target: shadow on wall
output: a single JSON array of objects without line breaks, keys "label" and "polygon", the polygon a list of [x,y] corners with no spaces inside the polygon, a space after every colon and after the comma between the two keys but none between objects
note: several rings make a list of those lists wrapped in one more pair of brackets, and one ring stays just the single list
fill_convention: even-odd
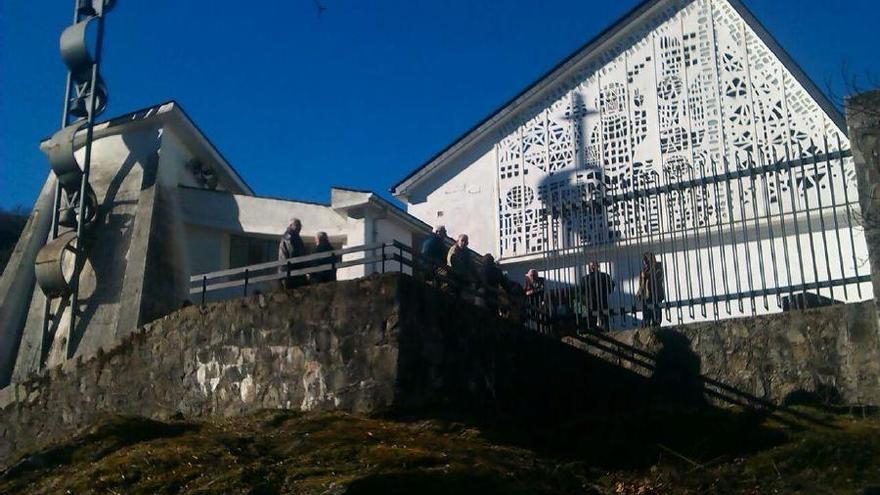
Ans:
[{"label": "shadow on wall", "polygon": [[[723,455],[737,456],[782,442],[781,435],[762,426],[763,421],[779,409],[746,405],[739,412],[716,407],[708,402],[705,380],[700,374],[700,360],[685,337],[671,330],[661,335],[662,348],[652,359],[650,374],[641,374],[557,340],[501,322],[483,308],[462,308],[463,303],[432,289],[408,291],[403,284],[401,328],[417,327],[418,335],[401,335],[398,362],[398,389],[402,397],[415,397],[422,408],[413,410],[398,402],[396,417],[441,418],[476,425],[492,442],[520,445],[558,458],[590,462],[609,467],[640,467],[654,463],[666,448],[697,459],[711,459]],[[364,487],[385,486],[393,480],[385,477],[363,481]],[[423,407],[431,400],[435,407]],[[428,394],[428,400],[417,400]]]},{"label": "shadow on wall", "polygon": [[[80,302],[84,305],[76,326],[76,330],[70,337],[67,359],[75,355],[93,319],[101,308],[119,304],[126,272],[128,256],[131,243],[140,194],[156,184],[158,174],[160,135],[157,128],[135,133],[123,133],[121,137],[129,153],[110,181],[98,208],[97,217],[93,226],[90,251],[88,255],[94,274],[94,291]],[[129,198],[119,200],[118,196],[125,182],[131,178],[133,169],[140,163],[142,176],[140,187],[136,193],[132,190],[126,192]],[[151,212],[140,212],[146,216]],[[115,335],[115,327],[110,333]]]}]

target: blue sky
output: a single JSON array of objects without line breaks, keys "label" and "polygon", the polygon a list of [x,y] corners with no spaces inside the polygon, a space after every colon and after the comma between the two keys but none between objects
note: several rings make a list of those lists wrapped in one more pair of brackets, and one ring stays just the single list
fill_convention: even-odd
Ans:
[{"label": "blue sky", "polygon": [[[274,0],[255,2],[223,0],[120,0],[108,16],[103,73],[112,99],[103,119],[172,99],[177,100],[258,194],[326,202],[331,184],[370,189],[387,195],[388,188],[637,4],[637,0],[320,0],[327,9],[319,19],[314,0]],[[51,135],[59,126],[65,71],[57,50],[59,34],[70,21],[71,1],[0,0],[0,206],[32,205],[49,168],[38,148],[39,139]],[[880,11],[873,0],[746,0],[747,5],[824,91],[829,82],[837,94],[846,92],[840,74],[880,76],[880,57],[876,45]]]}]

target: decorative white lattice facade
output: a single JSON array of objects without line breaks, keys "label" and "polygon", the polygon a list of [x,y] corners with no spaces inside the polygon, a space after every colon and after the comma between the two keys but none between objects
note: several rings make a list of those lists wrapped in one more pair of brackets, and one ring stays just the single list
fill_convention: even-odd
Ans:
[{"label": "decorative white lattice facade", "polygon": [[[649,196],[613,203],[598,212],[578,207],[597,195],[614,195],[667,184],[715,178],[726,173],[850,147],[842,130],[727,0],[696,0],[673,2],[649,22],[633,29],[623,42],[599,56],[574,78],[560,83],[552,95],[518,115],[502,129],[495,147],[497,164],[498,218],[498,254],[507,259],[565,246],[599,244],[665,232],[683,231],[803,209],[841,193],[853,179],[847,167],[800,167],[757,178],[746,177],[738,181],[671,194],[664,201]],[[572,212],[563,223],[546,222],[547,215],[568,209]]]}]

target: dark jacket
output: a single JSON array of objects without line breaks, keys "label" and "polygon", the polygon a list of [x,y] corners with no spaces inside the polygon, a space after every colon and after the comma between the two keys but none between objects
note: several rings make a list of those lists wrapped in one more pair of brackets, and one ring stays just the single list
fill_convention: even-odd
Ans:
[{"label": "dark jacket", "polygon": [[425,260],[440,266],[445,265],[445,255],[446,249],[442,238],[436,234],[431,234],[423,241],[421,248],[421,255]]},{"label": "dark jacket", "polygon": [[527,277],[526,277],[524,290],[531,305],[540,306],[543,302],[544,298],[545,282],[544,278],[538,277],[534,282]]},{"label": "dark jacket", "polygon": [[447,254],[447,264],[453,272],[462,277],[470,277],[472,272],[472,265],[469,250],[466,248],[462,248],[457,244],[453,244],[450,248]]},{"label": "dark jacket", "polygon": [[587,274],[582,280],[582,285],[586,299],[587,304],[590,309],[607,309],[609,294],[613,291],[615,284],[611,277],[606,273],[598,271]]},{"label": "dark jacket", "polygon": [[339,260],[337,255],[331,253],[334,248],[329,243],[316,245],[314,253],[330,253],[325,257],[319,258],[310,262],[310,266],[320,266],[329,264],[332,266],[324,271],[310,273],[310,283],[319,283],[332,281],[336,281],[336,264]]},{"label": "dark jacket", "polygon": [[[283,236],[278,248],[278,260],[282,261],[307,254],[302,240],[299,234],[295,233],[288,229]],[[306,283],[306,276],[293,276],[289,277],[283,281],[285,287],[290,288],[300,286]],[[278,273],[287,273],[288,265],[281,265],[278,269]],[[303,267],[299,264],[294,263],[289,266],[292,271]]]},{"label": "dark jacket", "polygon": [[648,266],[641,269],[639,276],[639,288],[637,292],[637,297],[641,300],[645,302],[657,304],[666,300],[665,299],[664,274],[662,265],[659,261],[654,261]]},{"label": "dark jacket", "polygon": [[305,247],[300,235],[289,230],[287,230],[283,236],[278,248],[278,256],[279,262],[290,258],[302,256],[306,254]]},{"label": "dark jacket", "polygon": [[504,275],[494,262],[484,262],[479,270],[480,280],[484,286],[496,289],[500,289],[504,281]]}]

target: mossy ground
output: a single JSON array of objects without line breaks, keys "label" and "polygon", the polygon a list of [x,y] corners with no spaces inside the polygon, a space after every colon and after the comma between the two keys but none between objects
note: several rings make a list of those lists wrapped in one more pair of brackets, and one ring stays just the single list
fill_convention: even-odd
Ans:
[{"label": "mossy ground", "polygon": [[175,494],[288,494],[434,494],[477,493],[481,494],[584,493],[638,494],[723,493],[860,493],[868,485],[880,485],[880,419],[808,411],[815,421],[782,421],[777,417],[718,410],[680,410],[668,408],[609,419],[583,417],[574,421],[525,424],[468,421],[463,419],[373,418],[340,413],[303,413],[267,411],[241,418],[162,422],[130,417],[109,417],[65,443],[29,457],[0,476],[0,493],[65,494]]}]

